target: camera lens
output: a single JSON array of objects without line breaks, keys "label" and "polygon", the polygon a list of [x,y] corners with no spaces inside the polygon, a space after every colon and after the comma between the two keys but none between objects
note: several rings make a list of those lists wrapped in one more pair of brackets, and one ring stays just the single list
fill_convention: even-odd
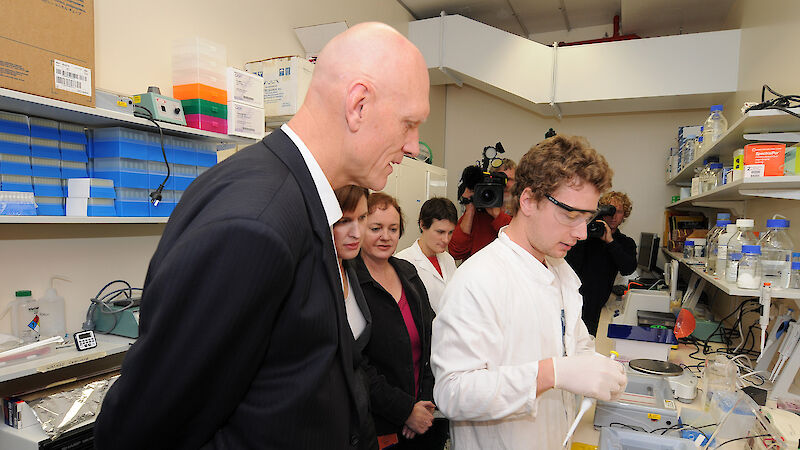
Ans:
[{"label": "camera lens", "polygon": [[491,190],[484,190],[480,193],[481,201],[486,204],[490,204],[494,202],[496,198],[495,192]]}]

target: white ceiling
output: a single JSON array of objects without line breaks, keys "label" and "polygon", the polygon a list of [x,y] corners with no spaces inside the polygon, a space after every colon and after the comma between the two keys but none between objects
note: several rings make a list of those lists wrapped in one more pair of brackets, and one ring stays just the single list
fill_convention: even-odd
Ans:
[{"label": "white ceiling", "polygon": [[[497,0],[396,0],[418,19],[436,17],[443,11],[447,14],[459,14],[511,33],[530,38],[537,34],[571,30],[612,24],[614,15],[621,15],[621,34],[638,34],[643,37],[659,36],[718,30],[723,29],[724,23],[734,0]],[[601,38],[605,36],[599,35],[594,38]]]}]

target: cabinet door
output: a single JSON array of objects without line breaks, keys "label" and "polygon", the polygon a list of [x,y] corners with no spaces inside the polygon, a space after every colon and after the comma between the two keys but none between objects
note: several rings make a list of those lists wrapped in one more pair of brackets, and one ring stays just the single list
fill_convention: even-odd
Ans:
[{"label": "cabinet door", "polygon": [[401,238],[397,248],[399,251],[408,247],[420,236],[419,228],[417,222],[422,203],[427,199],[428,189],[428,173],[424,166],[419,164],[407,164],[404,159],[404,163],[395,167],[397,175],[396,182],[396,197],[401,208],[405,219],[405,234]]}]

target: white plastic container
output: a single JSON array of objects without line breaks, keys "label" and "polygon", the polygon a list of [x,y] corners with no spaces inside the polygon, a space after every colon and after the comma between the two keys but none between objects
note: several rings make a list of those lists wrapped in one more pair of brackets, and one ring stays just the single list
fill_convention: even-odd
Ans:
[{"label": "white plastic container", "polygon": [[768,219],[767,224],[768,230],[757,243],[761,246],[762,277],[764,282],[770,282],[773,287],[778,288],[788,288],[790,283],[791,269],[791,258],[794,247],[794,245],[787,231],[790,225],[789,220],[781,219]]},{"label": "white plastic container", "polygon": [[54,279],[69,281],[68,279],[60,276],[53,276],[50,281],[50,287],[39,301],[40,331],[40,335],[44,338],[55,337],[59,336],[66,337],[65,306],[64,298],[59,295],[54,287]]},{"label": "white plastic container", "polygon": [[[264,103],[264,79],[260,76],[230,67],[227,70],[227,81],[228,101],[238,102],[256,108],[263,109]],[[262,112],[262,120],[263,118],[263,110]]]},{"label": "white plastic container", "polygon": [[726,276],[727,258],[727,246],[731,238],[736,234],[738,230],[734,222],[726,225],[725,231],[718,236],[717,241],[717,261],[714,275],[715,275],[724,280]]},{"label": "white plastic container", "polygon": [[738,230],[735,236],[732,237],[728,243],[727,250],[727,258],[726,275],[725,280],[734,284],[737,280],[739,262],[742,256],[742,245],[755,245],[757,241],[755,235],[752,230],[754,226],[754,219],[737,219],[736,224]]},{"label": "white plastic container", "polygon": [[278,117],[295,114],[304,101],[313,74],[314,64],[298,56],[267,59],[245,63],[245,71],[264,77],[264,107],[265,117]]},{"label": "white plastic container", "polygon": [[761,285],[762,278],[761,271],[761,265],[760,261],[761,251],[759,245],[743,245],[741,260],[739,261],[737,277],[737,287],[744,289],[758,289]]},{"label": "white plastic container", "polygon": [[264,110],[236,102],[228,102],[228,134],[246,137],[254,139],[260,139],[264,137],[265,133],[265,129]]},{"label": "white plastic container", "polygon": [[38,301],[31,296],[31,291],[27,290],[23,290],[15,292],[15,300],[8,305],[7,310],[11,312],[12,328],[12,333],[19,338],[25,343],[31,343],[39,340],[40,330],[38,313],[39,305]]}]

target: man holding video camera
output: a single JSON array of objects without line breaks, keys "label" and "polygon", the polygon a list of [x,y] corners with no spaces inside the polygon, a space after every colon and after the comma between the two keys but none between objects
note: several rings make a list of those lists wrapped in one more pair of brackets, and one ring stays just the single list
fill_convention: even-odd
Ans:
[{"label": "man holding video camera", "polygon": [[583,297],[583,306],[582,317],[590,334],[596,335],[600,314],[610,295],[613,284],[618,272],[624,275],[632,274],[637,265],[635,241],[619,231],[619,227],[630,214],[632,210],[632,203],[625,193],[612,191],[603,195],[600,200],[601,209],[605,210],[588,227],[587,239],[579,242],[568,252],[565,258],[580,278],[582,284],[580,291]]},{"label": "man holding video camera", "polygon": [[499,229],[510,223],[511,217],[504,209],[504,195],[513,185],[514,161],[509,159],[503,159],[498,171],[484,172],[479,166],[468,166],[463,170],[458,191],[459,203],[465,205],[465,212],[459,219],[448,247],[449,252],[454,259],[465,260],[478,251],[493,241],[497,236]]}]

